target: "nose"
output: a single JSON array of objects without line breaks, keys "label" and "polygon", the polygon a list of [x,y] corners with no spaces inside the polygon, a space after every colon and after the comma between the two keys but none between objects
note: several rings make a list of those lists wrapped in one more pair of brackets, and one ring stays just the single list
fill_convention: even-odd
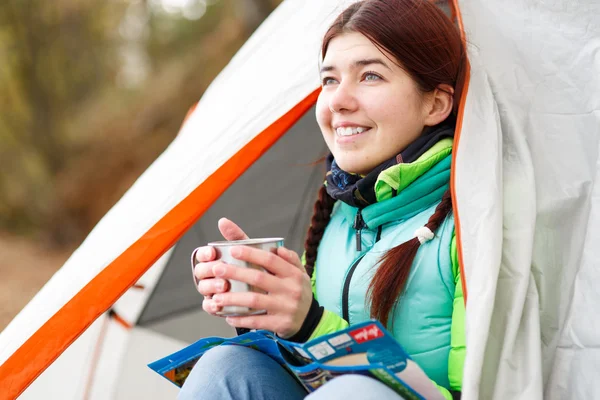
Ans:
[{"label": "nose", "polygon": [[355,111],[357,107],[357,100],[353,89],[351,85],[342,83],[337,86],[335,92],[331,96],[329,102],[329,108],[332,113],[342,113]]}]

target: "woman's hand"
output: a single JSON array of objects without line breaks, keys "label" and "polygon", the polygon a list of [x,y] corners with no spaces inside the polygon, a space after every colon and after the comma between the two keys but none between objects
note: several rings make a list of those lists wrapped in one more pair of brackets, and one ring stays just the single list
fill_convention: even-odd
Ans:
[{"label": "woman's hand", "polygon": [[278,248],[276,253],[244,246],[239,246],[231,249],[231,254],[234,258],[262,266],[269,273],[247,268],[242,268],[218,262],[211,264],[213,276],[217,278],[238,280],[259,287],[268,293],[264,294],[251,292],[233,293],[225,291],[215,291],[209,304],[203,305],[210,313],[214,313],[224,306],[241,306],[266,310],[266,314],[262,315],[226,317],[228,324],[234,327],[253,329],[263,329],[271,331],[283,338],[291,337],[299,331],[309,311],[312,301],[312,293],[311,282],[297,253],[282,247]]},{"label": "woman's hand", "polygon": [[[194,275],[199,281],[197,289],[204,296],[203,309],[208,313],[212,315],[217,315],[216,312],[221,311],[221,307],[217,306],[215,307],[212,301],[213,296],[217,293],[227,292],[229,289],[229,283],[226,279],[216,278],[213,272],[213,267],[221,262],[216,260],[216,253],[214,248],[209,246],[205,246],[198,249],[196,253],[196,260],[198,263],[194,269]],[[229,241],[249,239],[241,228],[231,221],[225,218],[221,218],[218,223],[219,230],[225,239]]]},{"label": "woman's hand", "polygon": [[[244,246],[232,250],[232,257],[262,266],[272,274],[250,269],[242,268],[226,264],[217,260],[214,248],[207,246],[198,249],[195,259],[199,262],[194,269],[194,274],[199,281],[198,290],[204,296],[203,309],[212,316],[222,310],[223,306],[234,305],[267,310],[266,315],[227,317],[227,321],[231,326],[252,329],[265,329],[276,333],[283,338],[291,337],[300,330],[312,303],[312,289],[310,280],[298,255],[294,252],[282,247],[277,249],[277,254]],[[218,221],[219,230],[226,240],[243,240],[249,238],[242,229],[230,220],[223,218]],[[265,290],[268,294],[260,294],[251,292],[243,293],[229,293],[229,279],[245,282]]]}]

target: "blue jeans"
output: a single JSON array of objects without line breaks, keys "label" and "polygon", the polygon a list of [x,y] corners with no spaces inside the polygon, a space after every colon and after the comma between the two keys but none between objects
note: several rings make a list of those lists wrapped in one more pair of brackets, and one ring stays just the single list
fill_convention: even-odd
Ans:
[{"label": "blue jeans", "polygon": [[373,399],[382,400],[401,400],[401,397],[385,385],[374,379],[360,375],[346,375],[338,377],[330,381],[314,392],[309,395],[290,373],[269,357],[255,350],[239,346],[220,346],[210,350],[200,359],[191,372],[179,393],[178,400],[297,400],[301,399],[314,400],[326,400],[337,399],[352,400],[356,399],[365,400]]}]

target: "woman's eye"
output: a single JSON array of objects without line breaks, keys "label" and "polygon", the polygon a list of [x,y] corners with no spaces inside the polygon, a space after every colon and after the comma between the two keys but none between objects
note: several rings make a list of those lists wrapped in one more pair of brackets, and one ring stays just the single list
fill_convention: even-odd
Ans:
[{"label": "woman's eye", "polygon": [[375,81],[383,79],[378,75],[374,73],[370,72],[367,73],[366,72],[363,79],[366,81]]},{"label": "woman's eye", "polygon": [[326,77],[322,79],[322,85],[324,86],[336,83],[337,81],[333,78],[330,77]]}]

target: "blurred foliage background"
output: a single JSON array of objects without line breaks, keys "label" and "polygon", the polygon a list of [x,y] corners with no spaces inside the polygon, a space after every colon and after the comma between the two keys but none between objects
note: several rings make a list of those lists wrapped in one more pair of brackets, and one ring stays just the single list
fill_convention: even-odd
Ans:
[{"label": "blurred foliage background", "polygon": [[[20,309],[87,234],[99,220],[175,137],[189,108],[198,101],[205,89],[256,28],[282,0],[1,0],[0,9],[0,280],[11,285],[14,292],[0,290],[5,320]],[[13,283],[31,281],[29,292]],[[14,290],[26,293],[23,300],[15,299]],[[51,266],[44,270],[43,262],[51,262]],[[0,318],[0,330],[7,322]]]},{"label": "blurred foliage background", "polygon": [[0,135],[0,229],[22,236],[35,238],[56,246],[70,245],[81,241],[100,218],[142,172],[164,149],[175,136],[187,111],[200,97],[207,86],[256,27],[273,9],[279,1],[260,0],[4,0],[0,4]]}]

